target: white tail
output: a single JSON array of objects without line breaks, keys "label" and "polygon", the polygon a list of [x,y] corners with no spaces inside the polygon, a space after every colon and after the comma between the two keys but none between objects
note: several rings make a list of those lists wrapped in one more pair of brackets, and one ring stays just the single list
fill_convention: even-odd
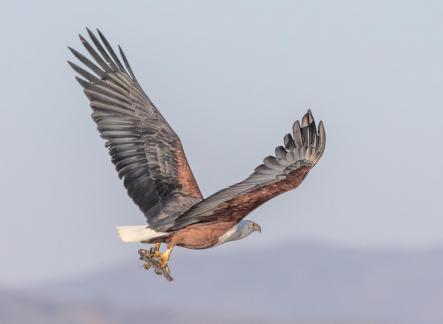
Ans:
[{"label": "white tail", "polygon": [[168,233],[158,232],[150,228],[146,225],[136,225],[134,226],[118,226],[117,228],[118,234],[120,238],[123,242],[130,243],[134,243],[144,241],[158,237],[168,235]]}]

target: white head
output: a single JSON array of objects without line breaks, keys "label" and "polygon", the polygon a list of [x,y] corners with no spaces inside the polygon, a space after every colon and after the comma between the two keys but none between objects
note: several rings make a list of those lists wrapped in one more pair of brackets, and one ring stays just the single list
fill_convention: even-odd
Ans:
[{"label": "white head", "polygon": [[215,245],[218,245],[231,241],[242,239],[246,237],[252,233],[256,231],[261,232],[261,228],[260,225],[252,221],[246,220],[242,220],[236,225],[232,227],[232,228],[219,238],[219,242]]}]

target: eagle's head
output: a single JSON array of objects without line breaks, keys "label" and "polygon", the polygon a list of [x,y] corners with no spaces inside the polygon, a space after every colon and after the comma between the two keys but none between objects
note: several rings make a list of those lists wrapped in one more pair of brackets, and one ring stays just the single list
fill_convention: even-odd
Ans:
[{"label": "eagle's head", "polygon": [[260,225],[252,221],[248,220],[241,220],[237,225],[232,228],[234,229],[236,236],[236,240],[244,238],[249,235],[256,231],[261,233],[261,229]]},{"label": "eagle's head", "polygon": [[252,232],[259,231],[257,232],[261,233],[261,226],[258,224],[252,221],[245,220],[241,222],[243,222],[247,223],[245,224],[248,228],[248,235],[252,233]]},{"label": "eagle's head", "polygon": [[230,241],[234,241],[242,239],[257,231],[261,233],[261,229],[260,225],[252,221],[246,220],[241,220],[239,223],[232,227],[232,228],[219,238],[219,242],[215,245],[219,245]]}]

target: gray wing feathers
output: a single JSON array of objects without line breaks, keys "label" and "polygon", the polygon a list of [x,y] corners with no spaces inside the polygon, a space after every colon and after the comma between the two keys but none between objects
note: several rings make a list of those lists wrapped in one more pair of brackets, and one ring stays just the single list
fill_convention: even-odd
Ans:
[{"label": "gray wing feathers", "polygon": [[190,224],[203,221],[210,221],[214,210],[226,202],[234,198],[256,189],[285,179],[292,172],[303,166],[311,168],[318,162],[324,151],[326,138],[323,124],[321,121],[317,129],[314,119],[310,110],[303,117],[301,126],[297,120],[293,125],[293,133],[284,136],[284,146],[278,146],[275,150],[275,156],[269,156],[265,158],[262,164],[255,168],[254,172],[245,180],[218,192],[212,195],[194,206],[177,220],[174,228],[180,227],[184,227]]},{"label": "gray wing feathers", "polygon": [[[129,195],[144,213],[151,227],[155,229],[165,231],[173,225],[174,220],[202,198],[191,172],[185,175],[182,174],[184,154],[178,137],[144,92],[138,83],[125,55],[119,46],[119,51],[123,61],[123,65],[103,34],[98,31],[101,41],[88,29],[86,29],[95,47],[91,45],[80,35],[80,40],[94,61],[92,61],[74,49],[69,48],[73,54],[90,72],[71,62],[67,62],[81,77],[76,77],[90,101],[93,112],[92,117],[96,124],[102,138],[106,139],[106,144],[120,178],[124,178],[124,183]],[[192,192],[186,191],[181,179],[187,177],[192,180],[195,185]]]}]

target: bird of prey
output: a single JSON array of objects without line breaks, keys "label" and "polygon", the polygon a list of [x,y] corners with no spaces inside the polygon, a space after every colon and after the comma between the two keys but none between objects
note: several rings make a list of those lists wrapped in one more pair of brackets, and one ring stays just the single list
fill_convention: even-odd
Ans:
[{"label": "bird of prey", "polygon": [[[154,244],[149,253],[152,258],[157,258],[161,267],[166,269],[173,248],[177,246],[193,249],[206,249],[231,241],[242,239],[261,228],[257,223],[244,219],[251,211],[278,195],[298,187],[323,154],[325,147],[325,131],[322,121],[317,127],[310,110],[298,121],[293,124],[292,133],[284,136],[284,145],[275,148],[275,155],[266,157],[260,165],[244,180],[204,198],[201,193],[188,163],[179,137],[148,97],[137,80],[123,51],[119,45],[120,59],[102,33],[97,29],[97,35],[87,29],[92,44],[80,35],[80,40],[91,58],[83,55],[74,49],[69,48],[74,55],[88,70],[68,61],[77,74],[76,78],[90,102],[93,118],[110,154],[119,176],[123,181],[129,195],[147,219],[146,225],[122,226],[117,228],[122,241]],[[168,247],[164,252],[159,251],[162,242]]]}]

